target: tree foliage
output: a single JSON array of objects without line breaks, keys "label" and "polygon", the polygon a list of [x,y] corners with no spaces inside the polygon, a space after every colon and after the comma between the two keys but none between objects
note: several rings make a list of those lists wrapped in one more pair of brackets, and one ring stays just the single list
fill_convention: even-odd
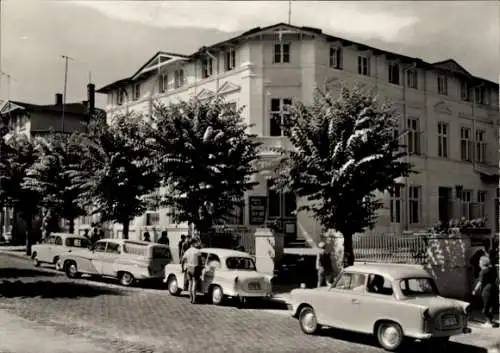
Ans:
[{"label": "tree foliage", "polygon": [[162,194],[161,204],[172,207],[176,211],[172,215],[176,221],[193,223],[199,231],[207,231],[215,223],[226,220],[231,216],[235,207],[241,205],[244,193],[255,185],[250,176],[256,172],[254,167],[259,143],[255,140],[255,136],[248,133],[248,126],[241,117],[241,110],[237,111],[220,97],[205,101],[194,99],[166,106],[160,104],[156,105],[153,117],[155,148],[157,152],[157,166],[166,192]]},{"label": "tree foliage", "polygon": [[406,154],[401,148],[398,134],[399,118],[390,107],[380,104],[372,97],[364,94],[357,88],[350,90],[344,87],[337,98],[328,93],[316,91],[312,105],[308,106],[299,103],[291,109],[289,125],[290,141],[294,148],[289,150],[280,150],[283,156],[276,179],[278,187],[288,188],[309,201],[300,209],[310,211],[325,229],[335,229],[344,235],[344,250],[347,262],[350,266],[354,261],[352,245],[352,236],[374,225],[376,221],[376,210],[382,207],[382,202],[376,198],[376,191],[382,192],[395,187],[397,178],[408,176],[412,171],[412,166],[401,158]]},{"label": "tree foliage", "polygon": [[57,230],[58,222],[61,217],[68,220],[70,224],[70,232],[74,232],[74,219],[85,214],[84,210],[78,202],[79,193],[79,189],[74,187],[73,181],[68,172],[73,168],[78,167],[81,159],[80,148],[82,138],[80,134],[51,134],[46,137],[37,139],[36,147],[37,153],[37,158],[34,164],[27,170],[27,174],[24,180],[23,187],[36,193],[39,194],[40,204],[44,209],[44,222],[48,228],[48,232]]},{"label": "tree foliage", "polygon": [[[38,193],[24,187],[23,182],[29,169],[36,160],[37,156],[33,143],[24,135],[18,135],[14,134],[7,137],[2,138],[0,158],[0,188],[1,192],[0,196],[3,206],[13,207],[15,216],[18,215],[25,220],[27,230],[26,235],[27,253],[30,254],[32,235],[32,221],[38,210],[39,204],[39,197]],[[12,234],[14,242],[19,242],[17,225],[14,221]]]},{"label": "tree foliage", "polygon": [[79,205],[86,209],[90,209],[92,214],[99,214],[102,221],[113,221],[123,224],[123,236],[127,239],[130,221],[145,211],[147,204],[146,196],[159,186],[159,181],[154,166],[153,151],[148,144],[150,132],[149,125],[138,115],[127,114],[114,117],[112,122],[108,125],[102,121],[96,121],[88,126],[87,133],[80,135],[80,162],[68,170],[73,187],[77,189]]}]

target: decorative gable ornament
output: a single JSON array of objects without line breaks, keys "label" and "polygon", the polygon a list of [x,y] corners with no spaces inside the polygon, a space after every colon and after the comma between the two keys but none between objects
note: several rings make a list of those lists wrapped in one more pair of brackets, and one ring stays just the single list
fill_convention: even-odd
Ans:
[{"label": "decorative gable ornament", "polygon": [[215,96],[215,94],[213,91],[206,89],[201,89],[196,96],[196,98],[201,100],[205,99],[209,99]]},{"label": "decorative gable ornament", "polygon": [[434,111],[437,113],[449,115],[452,115],[453,113],[453,112],[450,105],[443,101],[440,101],[434,105]]},{"label": "decorative gable ornament", "polygon": [[241,86],[240,86],[228,81],[227,81],[222,84],[217,92],[217,94],[227,94],[241,90]]}]

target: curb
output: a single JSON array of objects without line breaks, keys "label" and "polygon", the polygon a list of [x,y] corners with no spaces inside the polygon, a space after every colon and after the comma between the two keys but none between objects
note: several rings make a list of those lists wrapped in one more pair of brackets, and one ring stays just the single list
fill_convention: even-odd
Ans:
[{"label": "curb", "polygon": [[3,255],[24,259],[29,261],[30,260],[31,260],[29,256],[26,255],[24,251],[14,252],[15,251],[10,251],[0,250],[0,254]]}]

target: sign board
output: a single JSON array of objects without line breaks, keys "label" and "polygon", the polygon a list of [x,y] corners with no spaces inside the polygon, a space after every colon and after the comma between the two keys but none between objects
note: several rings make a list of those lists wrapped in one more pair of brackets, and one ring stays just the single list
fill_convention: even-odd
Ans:
[{"label": "sign board", "polygon": [[267,196],[249,196],[249,225],[264,225],[266,221]]}]

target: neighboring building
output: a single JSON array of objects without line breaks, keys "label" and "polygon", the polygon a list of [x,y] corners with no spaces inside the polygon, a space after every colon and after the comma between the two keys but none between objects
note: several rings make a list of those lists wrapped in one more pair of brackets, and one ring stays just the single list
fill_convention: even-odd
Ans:
[{"label": "neighboring building", "polygon": [[[363,85],[381,98],[394,102],[401,115],[401,129],[409,131],[405,136],[409,159],[414,163],[419,173],[404,180],[406,185],[392,195],[384,195],[386,203],[374,232],[398,232],[429,227],[438,221],[461,217],[471,218],[486,217],[491,228],[498,224],[498,168],[498,124],[499,112],[497,83],[473,76],[452,59],[431,64],[420,59],[393,53],[325,34],[319,29],[280,24],[264,28],[254,28],[237,37],[201,49],[189,56],[164,52],[159,52],[130,77],[100,88],[97,92],[108,95],[106,110],[109,119],[113,114],[134,110],[150,116],[155,100],[166,103],[191,97],[206,98],[216,95],[224,96],[239,107],[246,106],[242,114],[263,143],[261,155],[270,161],[276,157],[271,148],[288,144],[280,125],[287,119],[286,106],[296,100],[311,103],[315,87],[328,87],[337,91],[341,83]],[[258,196],[267,198],[253,198],[252,203],[267,200],[267,219],[278,219],[284,222],[286,233],[291,237],[315,238],[321,228],[306,212],[293,217],[297,202],[294,195],[271,191],[264,172],[255,177],[259,185],[248,193],[241,221],[245,224],[250,224],[249,197]],[[166,211],[151,211],[136,220],[135,226],[172,227]]]},{"label": "neighboring building", "polygon": [[59,93],[55,93],[55,100],[54,104],[48,105],[39,105],[28,103],[7,100],[0,103],[0,117],[13,133],[24,133],[31,137],[38,136],[54,132],[59,132],[70,133],[81,130],[89,119],[92,113],[96,111],[95,104],[95,89],[93,84],[88,84],[88,100],[78,103],[65,103],[63,109],[63,95]]},{"label": "neighboring building", "polygon": [[[71,133],[77,131],[83,131],[85,125],[94,113],[100,112],[104,114],[103,110],[95,107],[95,84],[88,84],[87,88],[88,100],[78,103],[65,103],[63,109],[63,95],[59,93],[55,94],[55,100],[54,104],[48,105],[38,105],[34,104],[8,100],[0,101],[0,117],[3,123],[7,125],[12,134],[25,134],[30,138],[42,136],[52,133]],[[5,209],[1,212],[0,219],[2,234],[10,234],[13,220],[13,214],[11,209]],[[24,233],[24,225],[22,221],[18,221],[18,230]],[[36,224],[34,224],[35,229],[39,230]]]}]

